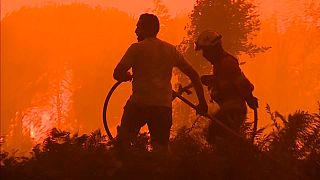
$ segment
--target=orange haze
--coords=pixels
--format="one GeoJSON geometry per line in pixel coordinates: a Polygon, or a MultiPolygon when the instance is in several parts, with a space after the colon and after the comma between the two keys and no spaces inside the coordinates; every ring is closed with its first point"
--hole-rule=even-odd
{"type": "MultiPolygon", "coordinates": [[[[136,41],[134,31],[138,15],[154,8],[152,0],[139,0],[135,1],[117,0],[52,0],[48,1],[30,0],[1,0],[1,137],[5,136],[9,148],[28,146],[43,139],[50,128],[57,127],[73,131],[90,132],[98,128],[103,129],[101,118],[101,111],[106,93],[113,83],[112,74],[113,69],[129,45],[136,41]],[[79,2],[84,4],[73,4],[73,2],[79,2]]],[[[262,22],[261,29],[254,41],[260,45],[273,47],[269,50],[252,58],[243,55],[238,58],[247,63],[241,67],[256,86],[255,93],[260,100],[260,127],[271,123],[264,110],[267,103],[271,105],[272,109],[287,114],[300,108],[304,110],[316,111],[317,103],[320,99],[320,21],[319,10],[312,7],[319,7],[319,1],[292,0],[257,0],[262,22]]],[[[192,11],[194,0],[162,0],[168,8],[169,18],[163,14],[159,14],[162,25],[159,37],[176,45],[181,42],[186,33],[184,29],[188,22],[187,12],[192,11]]],[[[130,85],[126,84],[120,87],[114,95],[108,111],[113,133],[122,113],[122,107],[130,93],[130,85]]]]}

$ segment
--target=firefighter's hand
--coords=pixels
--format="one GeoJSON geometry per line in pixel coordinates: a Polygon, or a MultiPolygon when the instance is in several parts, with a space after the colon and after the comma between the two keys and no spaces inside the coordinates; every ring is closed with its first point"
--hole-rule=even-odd
{"type": "Polygon", "coordinates": [[[202,84],[206,86],[209,86],[213,83],[214,79],[214,75],[202,75],[200,79],[201,79],[202,84]]]}
{"type": "Polygon", "coordinates": [[[251,109],[257,109],[258,107],[258,99],[256,97],[252,96],[248,98],[246,98],[246,101],[248,105],[251,109]]]}
{"type": "Polygon", "coordinates": [[[197,114],[202,115],[206,115],[208,112],[208,106],[206,102],[200,102],[197,107],[196,110],[197,114]]]}

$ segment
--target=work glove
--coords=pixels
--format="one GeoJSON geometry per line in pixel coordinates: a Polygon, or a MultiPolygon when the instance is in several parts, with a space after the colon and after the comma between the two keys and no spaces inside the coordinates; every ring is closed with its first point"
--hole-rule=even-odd
{"type": "Polygon", "coordinates": [[[246,98],[246,101],[248,105],[251,109],[257,109],[258,107],[258,99],[252,95],[250,97],[246,98]]]}

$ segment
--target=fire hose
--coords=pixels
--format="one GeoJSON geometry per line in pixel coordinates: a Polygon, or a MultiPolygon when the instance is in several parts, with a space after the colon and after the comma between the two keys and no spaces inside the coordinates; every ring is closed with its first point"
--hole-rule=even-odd
{"type": "Polygon", "coordinates": [[[110,140],[113,140],[114,139],[112,135],[108,126],[106,114],[108,106],[108,104],[112,95],[115,90],[121,83],[120,81],[119,81],[115,83],[109,91],[105,100],[103,110],[103,121],[104,127],[108,137],[109,137],[110,140]]]}

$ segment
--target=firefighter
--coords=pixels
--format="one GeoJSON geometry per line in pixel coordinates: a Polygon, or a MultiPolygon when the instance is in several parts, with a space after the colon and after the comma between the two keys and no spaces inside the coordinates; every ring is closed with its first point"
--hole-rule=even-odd
{"type": "MultiPolygon", "coordinates": [[[[241,126],[246,120],[247,109],[246,104],[252,109],[256,109],[258,106],[257,98],[253,96],[252,92],[254,87],[241,70],[237,59],[223,49],[222,42],[222,35],[216,32],[208,30],[201,33],[198,38],[195,44],[196,45],[195,50],[202,50],[202,56],[213,65],[213,74],[201,76],[201,80],[204,85],[207,86],[210,92],[211,100],[219,105],[220,109],[213,117],[222,122],[237,133],[239,133],[241,126]]],[[[217,137],[224,137],[229,134],[222,128],[211,122],[208,129],[208,142],[213,143],[217,137]]]]}
{"type": "Polygon", "coordinates": [[[121,81],[130,81],[132,78],[132,94],[125,105],[120,127],[118,130],[117,140],[124,146],[128,146],[137,135],[141,127],[147,124],[151,135],[151,142],[154,148],[161,151],[166,151],[169,143],[170,130],[172,123],[172,94],[171,79],[173,67],[177,67],[190,78],[195,88],[199,100],[199,104],[197,110],[199,114],[206,114],[208,109],[199,75],[184,58],[180,52],[172,45],[157,38],[157,34],[159,31],[159,20],[155,15],[146,13],[141,15],[138,21],[135,33],[136,33],[138,42],[131,45],[126,52],[115,69],[113,75],[116,80],[121,81]],[[132,74],[127,71],[132,69],[132,74]]]}

